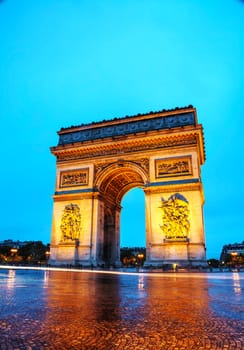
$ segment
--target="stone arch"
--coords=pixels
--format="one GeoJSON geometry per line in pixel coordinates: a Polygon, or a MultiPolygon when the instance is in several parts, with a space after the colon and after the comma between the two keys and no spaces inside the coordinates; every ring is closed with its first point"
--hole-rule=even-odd
{"type": "Polygon", "coordinates": [[[53,215],[50,262],[54,264],[66,264],[99,265],[105,262],[116,265],[120,263],[120,223],[121,201],[123,197],[131,188],[141,187],[145,194],[146,252],[146,264],[153,265],[176,263],[185,264],[201,264],[206,262],[206,252],[203,219],[203,210],[204,198],[201,177],[201,167],[205,160],[204,142],[202,125],[198,123],[195,107],[188,107],[154,112],[75,126],[60,129],[58,145],[50,149],[55,156],[57,168],[53,215]],[[60,228],[64,209],[70,203],[81,210],[82,226],[74,232],[80,231],[79,240],[68,238],[75,236],[65,232],[66,225],[60,228]],[[178,192],[187,199],[189,208],[183,212],[177,201],[170,201],[178,192]],[[162,215],[161,197],[168,199],[166,205],[172,205],[173,214],[169,211],[162,215]],[[188,217],[185,221],[178,221],[181,214],[188,217]],[[185,230],[183,234],[180,226],[184,226],[185,230]]]}
{"type": "Polygon", "coordinates": [[[131,189],[137,187],[144,189],[146,184],[148,181],[148,175],[140,164],[130,161],[120,161],[115,162],[104,167],[95,180],[95,187],[99,193],[99,199],[100,203],[103,208],[99,216],[102,223],[101,228],[102,233],[100,239],[102,243],[99,254],[98,254],[103,262],[108,265],[114,263],[119,264],[120,246],[120,224],[121,202],[124,195],[131,189]]]}
{"type": "Polygon", "coordinates": [[[148,175],[141,165],[133,162],[123,161],[119,161],[105,167],[96,179],[95,186],[98,190],[101,195],[109,200],[116,205],[120,205],[121,200],[125,193],[131,189],[135,187],[139,187],[144,188],[148,180],[148,175]]]}

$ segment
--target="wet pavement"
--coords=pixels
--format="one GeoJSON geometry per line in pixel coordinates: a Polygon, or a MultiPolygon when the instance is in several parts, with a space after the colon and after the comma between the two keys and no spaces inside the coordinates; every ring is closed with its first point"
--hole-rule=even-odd
{"type": "Polygon", "coordinates": [[[100,349],[126,349],[145,350],[170,349],[175,350],[196,349],[244,349],[244,273],[180,273],[122,274],[87,272],[28,270],[9,270],[0,268],[0,350],[77,349],[91,350],[100,349]]]}

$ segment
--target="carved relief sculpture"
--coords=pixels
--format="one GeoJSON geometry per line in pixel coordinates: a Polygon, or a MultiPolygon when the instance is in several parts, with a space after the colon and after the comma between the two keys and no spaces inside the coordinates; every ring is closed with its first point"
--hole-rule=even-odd
{"type": "Polygon", "coordinates": [[[76,204],[71,204],[65,206],[64,212],[62,216],[60,228],[62,233],[61,240],[61,242],[70,241],[74,241],[79,239],[80,232],[81,228],[81,218],[80,209],[78,205],[76,204]]]}
{"type": "Polygon", "coordinates": [[[177,193],[168,198],[168,200],[162,199],[162,204],[163,214],[162,218],[163,220],[163,224],[161,227],[164,233],[166,240],[187,240],[190,228],[189,213],[189,207],[188,202],[183,196],[177,193]]]}
{"type": "Polygon", "coordinates": [[[87,185],[88,183],[88,173],[89,169],[87,167],[86,169],[82,169],[74,171],[71,171],[61,172],[60,177],[60,186],[61,188],[65,187],[78,186],[87,185]]]}
{"type": "Polygon", "coordinates": [[[160,159],[156,160],[156,176],[157,178],[164,177],[177,176],[188,175],[192,174],[191,158],[190,156],[186,156],[184,157],[178,157],[174,158],[160,159]]]}

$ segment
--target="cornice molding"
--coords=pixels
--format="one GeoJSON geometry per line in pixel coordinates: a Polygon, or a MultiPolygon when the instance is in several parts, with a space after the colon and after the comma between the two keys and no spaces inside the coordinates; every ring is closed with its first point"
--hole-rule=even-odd
{"type": "Polygon", "coordinates": [[[111,125],[115,124],[117,125],[125,122],[129,122],[131,120],[135,121],[140,120],[144,120],[150,118],[155,118],[161,116],[170,116],[179,115],[188,112],[194,113],[195,121],[197,124],[197,117],[196,108],[195,108],[191,105],[183,107],[178,107],[171,109],[164,109],[157,111],[152,111],[144,113],[139,113],[135,115],[132,115],[128,116],[128,115],[121,117],[116,117],[112,119],[105,119],[101,121],[94,122],[75,126],[71,126],[66,128],[61,128],[58,134],[62,134],[64,133],[71,132],[74,130],[82,130],[86,129],[94,128],[98,126],[103,126],[108,124],[111,125]]]}
{"type": "Polygon", "coordinates": [[[197,191],[203,192],[202,191],[202,184],[200,183],[188,183],[186,184],[169,184],[162,187],[163,186],[159,184],[158,186],[152,187],[146,187],[144,190],[145,194],[155,194],[165,192],[163,193],[178,192],[197,191]]]}
{"type": "Polygon", "coordinates": [[[187,131],[161,135],[156,134],[152,135],[147,134],[143,137],[135,135],[133,138],[128,138],[124,140],[110,140],[110,142],[100,142],[77,144],[66,146],[51,147],[51,151],[57,158],[58,162],[71,160],[93,158],[115,155],[117,156],[127,154],[127,155],[138,152],[151,151],[151,150],[167,148],[178,147],[193,145],[198,145],[198,150],[200,157],[201,165],[204,161],[204,150],[202,144],[202,134],[201,136],[202,130],[191,130],[187,131]]]}
{"type": "Polygon", "coordinates": [[[174,113],[173,115],[168,113],[151,114],[147,116],[143,115],[139,117],[127,118],[123,118],[116,122],[109,120],[103,123],[96,123],[92,125],[88,125],[61,130],[59,133],[59,145],[63,145],[73,143],[95,140],[103,138],[122,136],[129,135],[136,133],[153,131],[177,128],[178,127],[193,126],[197,125],[195,113],[192,109],[188,110],[182,110],[174,113]]]}

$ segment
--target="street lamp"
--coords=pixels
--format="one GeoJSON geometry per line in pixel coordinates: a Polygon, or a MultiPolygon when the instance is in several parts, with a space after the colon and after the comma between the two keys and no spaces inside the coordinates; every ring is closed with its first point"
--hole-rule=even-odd
{"type": "Polygon", "coordinates": [[[49,265],[49,263],[48,263],[50,256],[50,252],[48,249],[45,253],[46,259],[46,263],[48,267],[49,265]]]}
{"type": "Polygon", "coordinates": [[[17,262],[18,258],[17,252],[18,254],[18,249],[16,248],[11,248],[10,251],[11,255],[10,253],[9,261],[13,263],[16,262],[17,262]]]}
{"type": "Polygon", "coordinates": [[[231,259],[232,267],[236,267],[235,266],[237,262],[237,259],[238,253],[236,252],[231,252],[231,259]]]}
{"type": "Polygon", "coordinates": [[[15,255],[18,251],[18,249],[16,248],[11,248],[10,253],[11,251],[11,255],[15,255]]]}
{"type": "Polygon", "coordinates": [[[143,253],[138,253],[137,257],[138,259],[139,264],[142,266],[143,265],[144,255],[143,253]]]}

